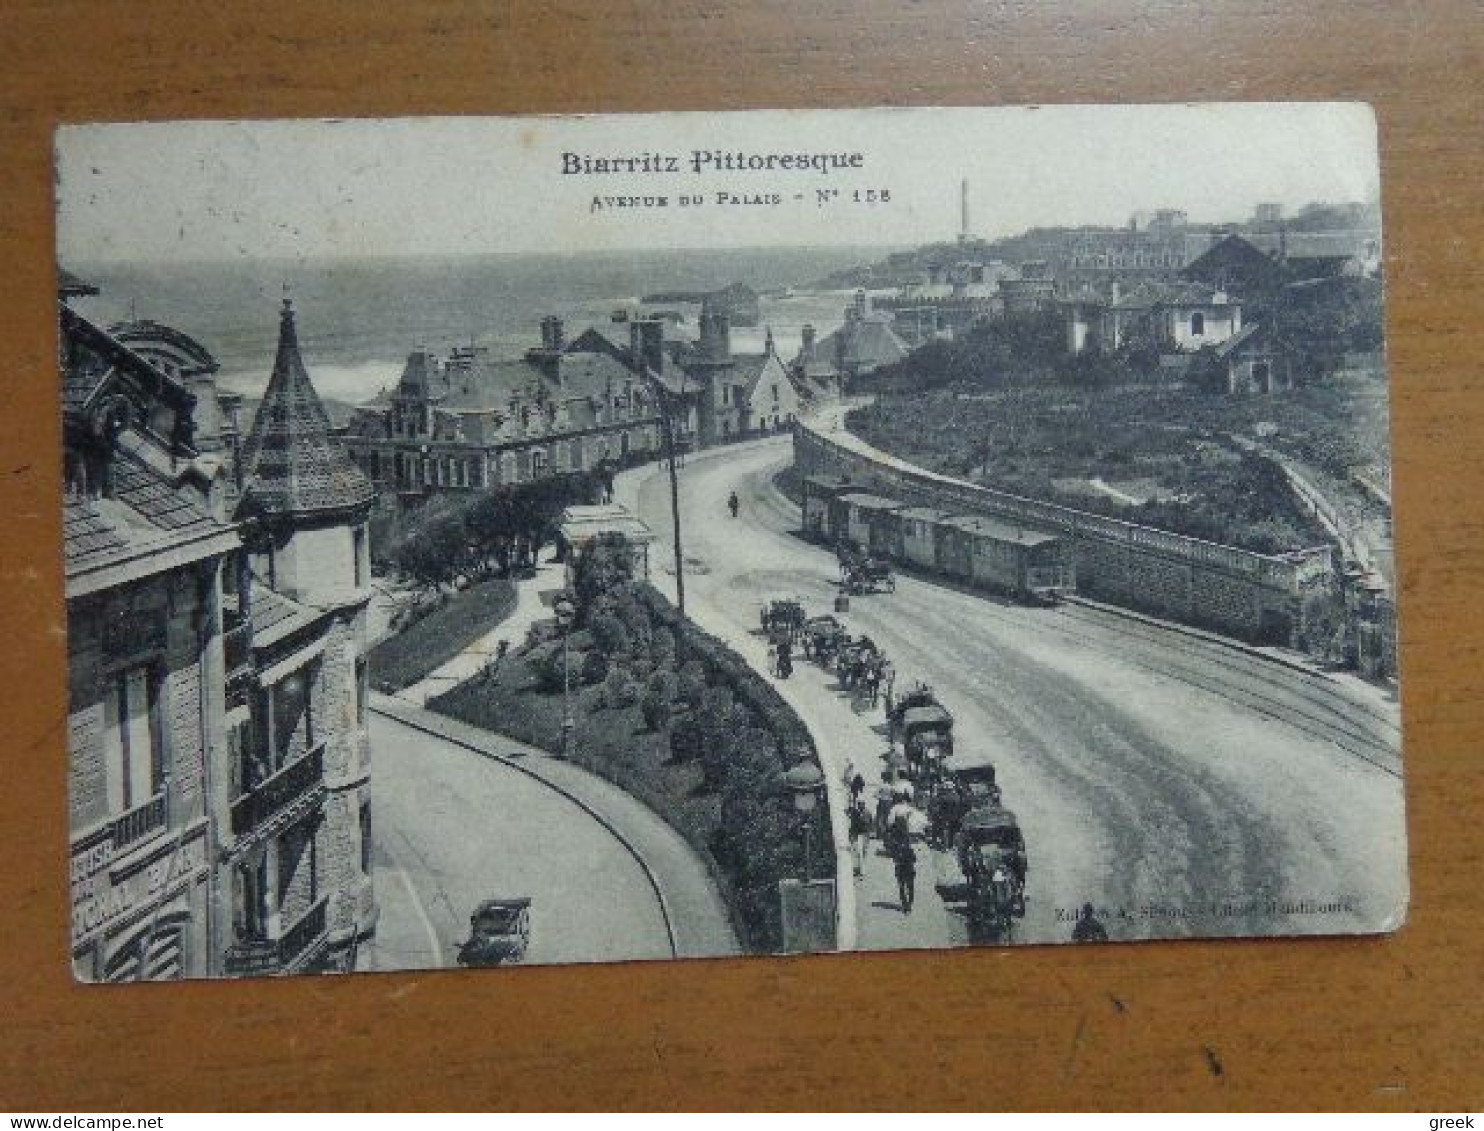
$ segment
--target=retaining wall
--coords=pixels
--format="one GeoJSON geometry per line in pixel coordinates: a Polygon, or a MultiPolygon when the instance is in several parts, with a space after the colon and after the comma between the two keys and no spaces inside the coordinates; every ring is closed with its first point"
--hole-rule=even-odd
{"type": "Polygon", "coordinates": [[[1098,599],[1255,641],[1288,644],[1299,621],[1302,596],[1333,584],[1332,547],[1325,546],[1281,556],[1260,554],[1015,495],[935,474],[885,453],[848,434],[826,435],[800,423],[794,430],[795,461],[801,474],[846,477],[860,489],[957,514],[982,514],[1018,522],[1031,529],[1060,534],[1068,540],[1076,564],[1078,591],[1098,599]]]}

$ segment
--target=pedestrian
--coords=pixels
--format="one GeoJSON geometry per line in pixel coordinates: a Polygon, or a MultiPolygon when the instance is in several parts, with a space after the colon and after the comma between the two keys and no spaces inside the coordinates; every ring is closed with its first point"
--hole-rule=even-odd
{"type": "Polygon", "coordinates": [[[895,670],[893,664],[888,660],[883,663],[881,676],[884,687],[884,693],[885,709],[888,715],[892,712],[894,701],[894,692],[895,670]]]}
{"type": "Polygon", "coordinates": [[[863,801],[856,799],[850,803],[847,811],[848,819],[849,841],[854,868],[854,875],[860,878],[863,874],[863,864],[871,829],[871,822],[863,801]]]}
{"type": "Polygon", "coordinates": [[[1077,943],[1098,942],[1108,942],[1108,935],[1106,929],[1096,917],[1093,905],[1089,902],[1084,904],[1078,915],[1072,934],[1072,941],[1077,943]]]}
{"type": "Polygon", "coordinates": [[[896,835],[893,857],[901,907],[905,915],[911,913],[915,894],[916,854],[905,826],[901,825],[900,832],[896,835]]]}
{"type": "Polygon", "coordinates": [[[787,679],[792,673],[792,663],[791,646],[786,639],[779,643],[777,653],[778,678],[787,679]]]}
{"type": "Polygon", "coordinates": [[[895,792],[893,786],[894,772],[888,769],[885,773],[876,793],[876,831],[878,839],[885,841],[889,826],[889,815],[895,800],[895,792]]]}
{"type": "Polygon", "coordinates": [[[862,773],[856,772],[850,780],[849,786],[852,802],[862,803],[862,796],[866,787],[866,781],[862,773]]]}
{"type": "Polygon", "coordinates": [[[770,640],[768,646],[768,668],[770,675],[777,677],[779,673],[779,652],[776,642],[770,640]]]}

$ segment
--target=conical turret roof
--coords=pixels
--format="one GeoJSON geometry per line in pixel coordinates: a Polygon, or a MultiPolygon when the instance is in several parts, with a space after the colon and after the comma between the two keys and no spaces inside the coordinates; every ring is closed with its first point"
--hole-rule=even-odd
{"type": "Polygon", "coordinates": [[[362,508],[372,501],[373,487],[333,435],[330,419],[307,373],[299,351],[292,302],[285,297],[281,314],[280,334],[274,369],[244,449],[244,507],[269,515],[307,517],[362,508]]]}

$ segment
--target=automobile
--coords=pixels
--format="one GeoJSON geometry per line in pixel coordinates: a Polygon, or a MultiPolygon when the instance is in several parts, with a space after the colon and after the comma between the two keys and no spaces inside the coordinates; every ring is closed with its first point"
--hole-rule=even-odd
{"type": "Polygon", "coordinates": [[[481,902],[470,916],[470,938],[460,945],[457,959],[460,965],[468,967],[494,966],[522,961],[529,945],[530,929],[529,913],[532,902],[530,897],[491,899],[481,902]]]}

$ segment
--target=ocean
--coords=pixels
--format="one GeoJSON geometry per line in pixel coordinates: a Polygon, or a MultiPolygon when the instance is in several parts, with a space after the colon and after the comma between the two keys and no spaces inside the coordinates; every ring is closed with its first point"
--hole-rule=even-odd
{"type": "MultiPolygon", "coordinates": [[[[797,351],[802,325],[812,322],[822,337],[840,324],[848,295],[843,292],[786,293],[840,269],[881,259],[891,248],[783,248],[554,255],[510,255],[281,261],[244,259],[223,262],[67,264],[69,269],[100,288],[101,295],[74,301],[80,311],[103,324],[127,318],[153,319],[195,337],[219,360],[221,387],[251,396],[260,395],[273,365],[279,307],[286,285],[295,305],[302,354],[321,395],[348,403],[363,402],[397,381],[408,353],[422,347],[441,354],[456,345],[481,344],[500,357],[515,357],[540,341],[539,320],[550,313],[564,318],[569,339],[588,326],[609,327],[614,309],[636,307],[643,293],[716,289],[740,281],[763,293],[759,327],[733,329],[733,346],[738,352],[761,352],[768,324],[785,359],[797,351]]],[[[694,308],[683,308],[689,321],[672,331],[679,336],[695,336],[694,308]]]]}

